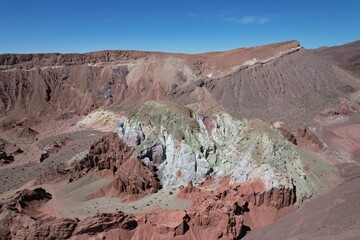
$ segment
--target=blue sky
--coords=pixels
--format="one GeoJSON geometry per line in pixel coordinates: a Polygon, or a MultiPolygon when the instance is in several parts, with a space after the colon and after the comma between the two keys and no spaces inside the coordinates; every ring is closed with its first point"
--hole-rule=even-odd
{"type": "Polygon", "coordinates": [[[191,53],[211,51],[218,51],[241,47],[246,47],[296,39],[306,48],[314,48],[326,45],[330,46],[339,45],[360,39],[360,0],[305,0],[301,1],[289,0],[213,0],[151,0],[145,1],[65,0],[0,0],[0,53],[65,52],[86,52],[107,49],[127,49],[191,53]]]}

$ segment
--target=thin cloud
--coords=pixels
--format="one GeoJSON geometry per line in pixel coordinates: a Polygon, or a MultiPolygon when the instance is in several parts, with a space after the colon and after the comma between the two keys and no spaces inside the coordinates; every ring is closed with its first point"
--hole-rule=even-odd
{"type": "Polygon", "coordinates": [[[254,23],[256,20],[255,16],[247,16],[243,17],[240,21],[240,23],[248,24],[250,23],[254,23]]]}
{"type": "Polygon", "coordinates": [[[260,25],[265,23],[269,21],[270,19],[265,17],[249,16],[245,16],[241,18],[229,17],[224,17],[223,20],[227,22],[230,22],[236,24],[258,24],[260,25]]]}
{"type": "Polygon", "coordinates": [[[258,24],[263,24],[269,21],[271,19],[267,18],[258,18],[257,21],[258,24]]]}
{"type": "Polygon", "coordinates": [[[206,15],[202,15],[197,13],[190,13],[186,15],[188,18],[192,19],[205,20],[209,20],[213,19],[213,16],[206,15]]]}
{"type": "Polygon", "coordinates": [[[250,16],[245,16],[241,18],[233,17],[235,15],[231,13],[231,12],[223,10],[224,11],[221,11],[219,15],[215,16],[202,15],[197,13],[189,13],[186,15],[188,18],[195,19],[203,19],[208,20],[217,19],[222,21],[231,23],[236,24],[255,24],[260,25],[265,23],[269,21],[271,19],[267,17],[261,17],[249,15],[250,16]]]}

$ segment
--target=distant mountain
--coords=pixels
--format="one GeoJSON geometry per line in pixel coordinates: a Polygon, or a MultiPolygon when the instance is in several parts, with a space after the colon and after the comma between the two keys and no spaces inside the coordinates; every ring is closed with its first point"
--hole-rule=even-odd
{"type": "Polygon", "coordinates": [[[359,77],[360,75],[360,40],[339,46],[331,47],[323,47],[316,49],[312,50],[315,54],[324,58],[331,61],[332,62],[349,71],[359,77]]]}

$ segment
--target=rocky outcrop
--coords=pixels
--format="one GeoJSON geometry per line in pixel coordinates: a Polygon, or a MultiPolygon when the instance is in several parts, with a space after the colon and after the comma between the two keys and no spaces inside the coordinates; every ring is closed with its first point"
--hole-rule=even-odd
{"type": "MultiPolygon", "coordinates": [[[[134,198],[143,196],[147,194],[156,192],[161,186],[160,181],[153,169],[148,167],[139,159],[133,156],[133,148],[124,143],[118,136],[116,133],[109,133],[91,146],[90,150],[86,157],[76,164],[73,168],[71,176],[71,181],[78,178],[91,171],[111,170],[113,177],[112,185],[107,189],[122,195],[127,196],[130,200],[134,198]]],[[[96,196],[100,196],[102,193],[95,193],[96,196]]]]}
{"type": "Polygon", "coordinates": [[[197,223],[192,226],[196,229],[197,237],[201,239],[215,239],[223,237],[225,239],[238,239],[244,237],[247,231],[273,222],[275,220],[268,216],[273,216],[284,209],[291,209],[297,201],[295,189],[282,186],[270,190],[266,190],[263,183],[259,180],[244,184],[229,184],[229,177],[223,179],[215,190],[210,190],[203,187],[194,186],[190,183],[182,189],[179,195],[180,198],[190,199],[193,203],[193,207],[187,211],[190,218],[197,223]],[[261,209],[266,209],[262,217],[261,209]],[[254,218],[255,223],[248,220],[254,218]],[[211,231],[203,231],[206,229],[211,229],[211,231]]]}
{"type": "Polygon", "coordinates": [[[282,126],[283,123],[281,122],[276,122],[272,124],[274,128],[275,128],[279,131],[281,132],[281,133],[284,137],[286,139],[290,142],[294,144],[295,145],[297,145],[297,140],[294,133],[291,132],[282,126]]]}
{"type": "Polygon", "coordinates": [[[120,138],[134,148],[134,152],[146,165],[154,168],[164,187],[185,185],[190,181],[196,184],[203,182],[207,177],[221,178],[230,175],[230,183],[245,183],[259,178],[264,183],[267,190],[286,188],[290,189],[296,186],[299,199],[309,197],[325,188],[329,183],[325,175],[332,174],[331,169],[323,168],[324,175],[313,174],[318,165],[322,162],[300,151],[294,145],[296,138],[289,132],[285,130],[282,132],[272,128],[267,124],[257,120],[239,120],[225,113],[214,114],[205,118],[186,108],[172,103],[159,101],[148,101],[133,111],[130,118],[122,117],[117,126],[117,132],[120,138]],[[284,134],[289,136],[289,142],[284,138],[284,134]]]}
{"type": "Polygon", "coordinates": [[[139,159],[133,157],[126,160],[120,167],[115,174],[111,187],[111,189],[118,193],[119,195],[124,196],[123,200],[133,200],[144,196],[145,195],[157,192],[161,187],[160,181],[155,173],[142,163],[139,159]]]}
{"type": "Polygon", "coordinates": [[[19,239],[84,239],[94,238],[99,239],[103,238],[110,239],[167,239],[171,238],[180,239],[204,239],[205,236],[208,239],[233,239],[239,236],[241,232],[243,219],[239,211],[235,211],[236,215],[229,209],[219,206],[201,212],[202,215],[193,212],[189,213],[182,211],[174,211],[157,209],[137,217],[127,215],[121,212],[111,213],[99,213],[92,217],[85,218],[84,220],[72,219],[63,219],[49,218],[45,220],[37,220],[29,217],[23,214],[9,214],[0,220],[0,235],[6,239],[11,239],[15,237],[19,239]],[[206,215],[206,211],[214,214],[214,215],[206,215]],[[213,210],[218,208],[218,212],[213,210]],[[193,220],[189,215],[193,215],[193,220]],[[213,219],[209,218],[213,216],[213,219]]]}
{"type": "Polygon", "coordinates": [[[254,207],[267,206],[271,207],[277,210],[294,205],[297,200],[295,188],[289,188],[282,186],[267,191],[264,187],[264,183],[259,180],[254,181],[243,184],[229,184],[229,177],[223,179],[221,184],[216,189],[211,191],[203,189],[202,187],[193,186],[190,182],[186,187],[182,188],[179,198],[191,199],[194,203],[194,207],[199,206],[206,202],[212,202],[238,204],[244,208],[244,205],[251,203],[254,207]]]}
{"type": "MultiPolygon", "coordinates": [[[[194,204],[187,209],[174,211],[158,208],[140,213],[133,217],[120,213],[113,215],[104,214],[78,222],[72,237],[85,239],[89,235],[108,238],[159,239],[179,238],[200,239],[235,239],[244,236],[248,229],[244,216],[256,219],[258,213],[265,210],[274,216],[284,209],[290,208],[295,204],[324,190],[332,179],[328,178],[333,169],[317,159],[302,152],[295,145],[284,138],[283,133],[258,120],[239,120],[225,113],[219,113],[205,118],[190,110],[172,103],[159,101],[150,101],[140,106],[128,117],[123,116],[118,121],[116,133],[110,133],[92,145],[86,157],[70,166],[57,170],[72,181],[76,181],[89,173],[93,177],[111,176],[112,180],[110,184],[87,196],[85,200],[107,196],[121,196],[123,201],[133,200],[155,192],[162,187],[184,186],[178,197],[189,200],[194,204]],[[131,219],[131,228],[127,229],[126,219],[131,219]],[[212,182],[201,184],[211,178],[212,182]]],[[[265,213],[258,226],[274,221],[272,217],[267,218],[265,213]]]]}
{"type": "Polygon", "coordinates": [[[26,215],[22,214],[17,214],[9,213],[0,220],[0,236],[4,239],[19,239],[23,240],[28,239],[40,240],[63,239],[68,239],[71,237],[74,230],[77,224],[78,220],[68,219],[58,219],[54,218],[43,220],[37,220],[26,215]]]}
{"type": "Polygon", "coordinates": [[[0,166],[6,164],[8,164],[14,161],[16,155],[23,153],[23,150],[14,144],[12,144],[3,139],[0,139],[0,166]]]}
{"type": "Polygon", "coordinates": [[[29,127],[25,128],[20,128],[16,131],[17,133],[17,137],[21,139],[22,138],[31,140],[35,140],[37,135],[40,135],[38,134],[40,133],[35,130],[29,127]]]}
{"type": "Polygon", "coordinates": [[[151,239],[156,239],[153,237],[157,235],[161,238],[160,236],[163,235],[162,239],[166,236],[173,237],[181,236],[185,235],[190,228],[189,223],[191,219],[186,212],[182,210],[178,211],[174,211],[158,209],[154,209],[150,212],[143,215],[142,217],[140,214],[139,220],[143,225],[135,232],[134,238],[138,237],[142,238],[143,237],[151,239]],[[153,228],[154,231],[147,236],[146,235],[146,228],[153,228]]]}
{"type": "Polygon", "coordinates": [[[89,152],[84,159],[75,165],[75,170],[80,175],[94,169],[99,170],[110,169],[114,174],[120,166],[128,159],[132,156],[133,148],[127,145],[114,133],[109,133],[101,139],[93,144],[90,148],[89,152]]]}
{"type": "MultiPolygon", "coordinates": [[[[193,202],[193,206],[186,210],[172,210],[156,208],[136,215],[129,215],[120,211],[112,213],[99,213],[81,220],[75,219],[48,217],[44,218],[30,217],[26,212],[18,210],[17,205],[25,209],[34,201],[47,201],[52,196],[43,189],[23,190],[15,194],[1,209],[2,213],[0,220],[0,235],[6,239],[85,239],[92,238],[99,239],[103,238],[110,239],[200,239],[238,239],[244,236],[249,228],[244,221],[244,215],[263,205],[272,207],[273,211],[290,206],[296,201],[286,189],[281,189],[266,193],[264,186],[260,181],[245,185],[230,185],[225,180],[215,191],[211,191],[193,186],[191,182],[181,190],[179,197],[189,199],[193,202]]],[[[35,211],[41,205],[37,204],[32,206],[35,211]]]]}
{"type": "Polygon", "coordinates": [[[62,54],[58,53],[42,54],[4,54],[0,55],[0,65],[8,66],[21,64],[21,65],[26,67],[31,68],[35,66],[68,65],[79,65],[87,63],[104,62],[111,62],[115,60],[135,60],[139,58],[145,58],[148,54],[147,52],[131,51],[101,51],[99,52],[95,52],[83,54],[62,54]]]}
{"type": "MultiPolygon", "coordinates": [[[[44,239],[68,239],[72,236],[78,236],[85,235],[87,236],[94,235],[114,229],[120,230],[129,231],[137,227],[137,222],[133,216],[129,216],[121,212],[113,213],[99,213],[92,217],[86,218],[80,221],[79,219],[59,218],[50,217],[40,218],[32,216],[29,212],[37,211],[42,204],[52,198],[51,194],[42,188],[36,188],[32,190],[25,189],[18,192],[13,196],[0,205],[2,215],[0,219],[0,235],[2,239],[44,239]]],[[[129,236],[127,233],[123,236],[129,236]]]]}
{"type": "Polygon", "coordinates": [[[93,235],[114,229],[118,229],[131,230],[135,229],[137,226],[137,222],[133,216],[129,216],[120,211],[115,213],[99,213],[92,217],[85,218],[85,219],[79,222],[76,228],[73,233],[73,235],[80,235],[84,234],[93,235]]]}
{"type": "Polygon", "coordinates": [[[19,213],[23,211],[31,202],[36,201],[47,201],[51,199],[52,198],[51,194],[45,191],[45,189],[41,188],[35,188],[34,190],[30,190],[26,189],[16,192],[14,196],[10,197],[12,198],[6,201],[6,202],[1,204],[1,208],[4,209],[6,208],[19,213]]]}
{"type": "Polygon", "coordinates": [[[323,149],[323,147],[324,147],[322,142],[319,138],[314,131],[315,130],[308,127],[304,126],[302,127],[301,127],[297,130],[296,137],[297,142],[300,147],[305,147],[309,145],[311,145],[319,150],[323,149]]]}
{"type": "Polygon", "coordinates": [[[77,180],[88,174],[93,174],[95,178],[100,177],[109,176],[113,179],[110,185],[90,195],[88,199],[107,195],[124,197],[123,200],[134,200],[148,194],[156,192],[163,187],[153,167],[148,167],[139,159],[133,155],[133,147],[129,146],[122,141],[116,133],[108,133],[90,147],[89,153],[82,160],[69,164],[60,164],[54,167],[42,174],[35,180],[35,184],[42,184],[56,181],[67,180],[70,182],[77,180]]]}
{"type": "MultiPolygon", "coordinates": [[[[44,219],[37,219],[16,211],[12,208],[9,208],[10,212],[4,212],[0,220],[0,236],[4,239],[35,239],[40,240],[49,239],[67,239],[71,238],[76,239],[82,238],[87,239],[91,236],[95,236],[100,234],[104,234],[114,228],[118,233],[122,232],[121,236],[126,239],[130,239],[134,229],[137,227],[137,222],[133,216],[129,216],[121,212],[113,213],[99,213],[92,217],[89,217],[82,220],[65,218],[54,218],[52,217],[44,219]]],[[[1,210],[4,211],[4,206],[1,210]]]]}
{"type": "Polygon", "coordinates": [[[45,220],[36,220],[24,214],[18,214],[10,213],[4,218],[0,220],[1,225],[0,230],[1,236],[11,239],[16,236],[19,239],[86,239],[90,237],[112,239],[116,239],[120,236],[124,239],[166,239],[173,238],[204,239],[205,236],[208,239],[232,239],[238,237],[241,232],[243,220],[239,206],[229,207],[219,203],[210,207],[205,207],[191,211],[173,211],[161,209],[155,209],[151,211],[140,215],[136,217],[127,215],[121,212],[111,213],[99,213],[92,217],[85,218],[84,220],[72,219],[63,219],[49,218],[45,220]]]}
{"type": "Polygon", "coordinates": [[[47,145],[44,149],[48,154],[52,154],[56,153],[63,147],[67,145],[73,141],[71,138],[67,137],[66,137],[47,145]]]}
{"type": "Polygon", "coordinates": [[[64,138],[60,140],[47,145],[44,149],[44,151],[40,156],[40,157],[39,161],[42,162],[49,157],[49,156],[58,152],[65,146],[69,144],[72,140],[71,138],[64,138]]]}
{"type": "Polygon", "coordinates": [[[359,145],[360,141],[359,121],[360,109],[360,93],[358,92],[351,95],[349,99],[342,98],[338,107],[326,109],[322,111],[311,121],[297,130],[296,137],[298,145],[304,149],[309,151],[333,165],[340,166],[341,164],[356,163],[359,161],[360,157],[359,158],[360,149],[359,145]]]}

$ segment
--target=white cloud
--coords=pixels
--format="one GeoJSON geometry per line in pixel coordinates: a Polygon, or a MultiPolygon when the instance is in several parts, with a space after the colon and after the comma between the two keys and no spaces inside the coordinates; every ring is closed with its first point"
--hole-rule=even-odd
{"type": "Polygon", "coordinates": [[[224,21],[233,23],[238,24],[263,24],[269,21],[270,19],[265,17],[249,16],[245,16],[241,18],[230,17],[226,17],[225,16],[224,21]]]}
{"type": "Polygon", "coordinates": [[[256,19],[255,16],[247,16],[243,17],[240,21],[242,23],[246,24],[255,22],[256,19]]]}
{"type": "Polygon", "coordinates": [[[258,18],[257,21],[258,24],[263,24],[269,21],[271,19],[267,18],[258,18]]]}
{"type": "Polygon", "coordinates": [[[235,24],[255,24],[260,25],[265,23],[269,21],[271,19],[268,17],[261,17],[252,15],[241,17],[243,18],[234,17],[235,14],[228,11],[222,10],[217,16],[213,16],[203,15],[196,13],[189,13],[188,12],[187,17],[193,19],[200,19],[211,20],[216,19],[227,22],[235,24]]]}

